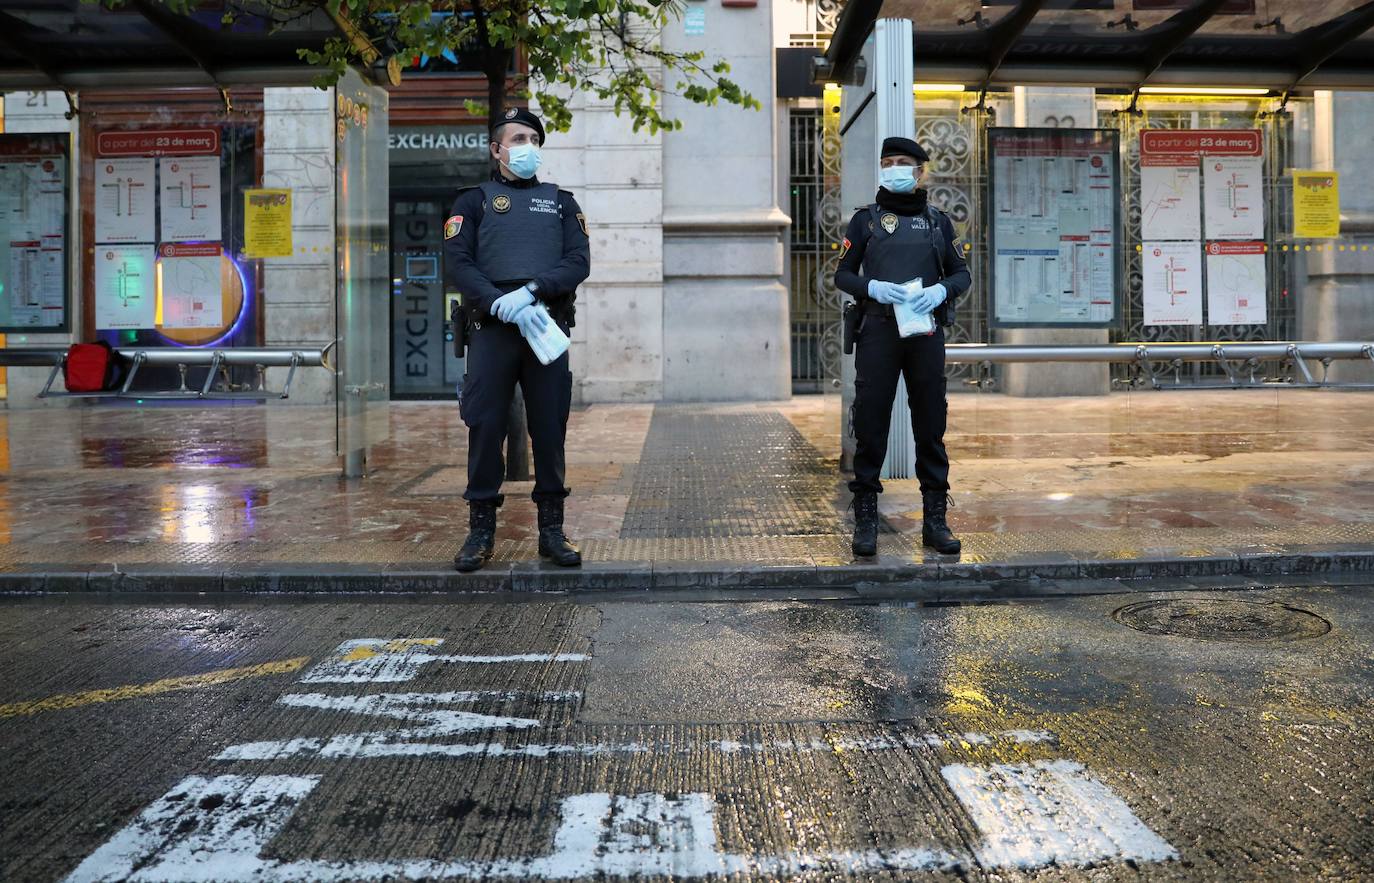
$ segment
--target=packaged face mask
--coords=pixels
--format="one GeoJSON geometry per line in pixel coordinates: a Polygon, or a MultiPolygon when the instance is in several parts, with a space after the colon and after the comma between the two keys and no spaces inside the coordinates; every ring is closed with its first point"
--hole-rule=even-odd
{"type": "Polygon", "coordinates": [[[525,338],[536,356],[543,365],[548,365],[560,358],[568,349],[570,345],[569,338],[549,315],[543,304],[538,304],[533,307],[542,312],[548,321],[543,331],[534,336],[525,338]]]}
{"type": "MultiPolygon", "coordinates": [[[[934,323],[930,313],[917,313],[909,302],[905,301],[894,306],[894,317],[897,323],[899,336],[903,338],[918,335],[926,335],[934,333],[934,323]]],[[[913,295],[924,287],[919,277],[903,284],[909,295],[913,295]]]]}

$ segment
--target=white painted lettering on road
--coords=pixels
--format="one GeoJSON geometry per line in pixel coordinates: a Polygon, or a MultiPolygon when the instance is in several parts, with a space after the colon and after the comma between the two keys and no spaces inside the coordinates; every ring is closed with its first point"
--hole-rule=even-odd
{"type": "Polygon", "coordinates": [[[571,879],[591,877],[633,878],[651,875],[682,879],[745,875],[792,876],[805,872],[849,873],[883,871],[914,872],[967,866],[969,858],[931,847],[769,855],[751,855],[722,852],[717,841],[714,800],[709,794],[691,793],[674,797],[656,793],[620,796],[596,792],[565,797],[551,855],[501,860],[290,861],[264,857],[263,852],[318,781],[317,777],[272,776],[266,777],[221,776],[214,779],[189,777],[149,808],[77,868],[66,883],[125,880],[173,883],[299,881],[411,879],[571,879]]]}
{"type": "Polygon", "coordinates": [[[412,638],[408,639],[357,639],[342,642],[331,656],[321,661],[301,678],[302,683],[351,683],[402,682],[414,679],[419,673],[421,666],[432,663],[475,664],[587,662],[588,655],[573,653],[491,655],[444,655],[432,651],[443,643],[442,638],[412,638]]]}
{"type": "Polygon", "coordinates": [[[392,718],[418,724],[407,728],[382,731],[341,734],[326,738],[305,738],[247,743],[228,747],[215,758],[221,760],[274,760],[293,757],[314,756],[329,758],[366,758],[422,755],[433,752],[426,749],[470,747],[426,740],[443,739],[475,731],[518,730],[541,726],[538,719],[501,715],[483,714],[443,707],[485,701],[506,701],[526,697],[547,702],[576,702],[582,695],[575,691],[525,693],[518,691],[461,691],[440,693],[392,693],[361,696],[333,696],[315,693],[282,695],[277,702],[290,706],[392,718]]]}
{"type": "Polygon", "coordinates": [[[1162,861],[1179,858],[1175,849],[1146,826],[1111,789],[1088,774],[1081,764],[1062,759],[1024,764],[997,764],[989,766],[948,765],[942,768],[942,776],[969,813],[985,840],[974,852],[980,864],[986,867],[1027,868],[1056,864],[1088,864],[1104,860],[1162,861]]]}
{"type": "Polygon", "coordinates": [[[67,883],[94,883],[98,881],[173,881],[247,880],[269,863],[260,858],[261,849],[280,831],[300,803],[318,783],[319,776],[242,776],[226,775],[213,778],[189,777],[143,811],[138,817],[77,867],[66,879],[67,883]]]}

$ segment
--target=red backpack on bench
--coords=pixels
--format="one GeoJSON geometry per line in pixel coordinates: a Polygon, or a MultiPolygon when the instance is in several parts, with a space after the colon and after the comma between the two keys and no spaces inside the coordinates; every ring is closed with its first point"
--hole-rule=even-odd
{"type": "Polygon", "coordinates": [[[64,383],[68,392],[96,392],[113,390],[117,386],[120,374],[114,352],[107,342],[101,340],[91,344],[77,343],[70,346],[63,368],[64,383]]]}

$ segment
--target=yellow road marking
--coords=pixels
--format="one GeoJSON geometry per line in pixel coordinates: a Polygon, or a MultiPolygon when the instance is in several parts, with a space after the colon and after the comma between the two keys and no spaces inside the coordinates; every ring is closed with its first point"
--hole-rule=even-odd
{"type": "Polygon", "coordinates": [[[182,690],[186,690],[260,676],[298,671],[310,661],[309,656],[269,662],[247,667],[220,670],[194,675],[164,679],[146,684],[125,686],[52,696],[47,698],[0,705],[0,718],[40,713],[45,711],[74,708],[90,704],[124,700],[182,690]]]}
{"type": "Polygon", "coordinates": [[[442,639],[434,638],[420,638],[416,639],[397,639],[390,641],[383,645],[380,651],[365,645],[357,646],[341,657],[343,662],[353,662],[360,661],[377,656],[380,652],[393,653],[403,653],[414,646],[437,646],[442,643],[442,639]]]}

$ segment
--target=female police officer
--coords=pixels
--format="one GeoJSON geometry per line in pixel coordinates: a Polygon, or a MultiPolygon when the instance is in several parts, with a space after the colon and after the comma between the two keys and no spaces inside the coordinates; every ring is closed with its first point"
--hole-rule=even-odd
{"type": "Polygon", "coordinates": [[[927,191],[917,187],[929,155],[911,138],[885,138],[881,150],[880,186],[874,204],[856,211],[848,227],[835,280],[837,287],[855,297],[862,315],[857,338],[855,400],[852,422],[857,444],[850,490],[854,493],[855,527],[852,549],[856,555],[873,556],[877,548],[879,475],[886,453],[891,411],[899,375],[905,377],[916,449],[916,471],[923,497],[922,543],[948,555],[959,552],[961,546],[946,522],[949,461],[943,441],[947,413],[943,326],[951,323],[953,300],[968,289],[972,281],[948,216],[928,205],[927,191]],[[892,306],[906,301],[917,313],[930,313],[935,321],[933,333],[900,338],[892,306]],[[911,291],[903,284],[919,277],[924,287],[911,291]]]}

